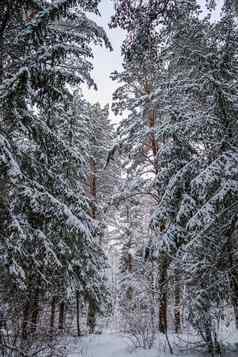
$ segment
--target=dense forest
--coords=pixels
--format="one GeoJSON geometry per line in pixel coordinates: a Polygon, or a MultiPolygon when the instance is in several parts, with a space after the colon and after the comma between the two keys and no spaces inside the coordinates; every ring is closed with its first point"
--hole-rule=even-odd
{"type": "MultiPolygon", "coordinates": [[[[107,346],[118,335],[128,339],[135,353],[144,351],[140,356],[163,356],[238,355],[238,0],[207,0],[204,7],[197,0],[115,0],[109,28],[120,28],[126,36],[121,46],[122,69],[107,74],[117,85],[110,104],[91,103],[84,91],[85,85],[97,89],[92,73],[95,46],[103,46],[107,52],[113,50],[106,31],[90,17],[99,14],[100,0],[0,0],[0,357],[48,357],[71,356],[68,346],[73,345],[73,335],[80,347],[89,334],[92,339],[108,334],[102,356],[108,357],[107,346]],[[213,14],[217,6],[222,7],[219,16],[214,20],[213,14]],[[112,123],[111,113],[118,119],[112,123]]],[[[76,356],[95,356],[81,348],[76,356]]]]}

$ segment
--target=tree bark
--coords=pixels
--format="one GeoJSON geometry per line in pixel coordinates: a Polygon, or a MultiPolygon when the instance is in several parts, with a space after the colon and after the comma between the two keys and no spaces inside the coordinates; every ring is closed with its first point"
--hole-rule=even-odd
{"type": "Polygon", "coordinates": [[[60,303],[59,308],[59,326],[58,324],[59,330],[63,331],[64,330],[65,314],[65,303],[64,301],[60,303]]]}
{"type": "Polygon", "coordinates": [[[165,255],[161,255],[159,265],[160,275],[159,280],[159,284],[160,294],[159,292],[160,297],[159,316],[159,330],[160,332],[165,334],[167,331],[167,267],[167,258],[165,255]]]}
{"type": "Polygon", "coordinates": [[[3,8],[0,5],[0,11],[2,16],[0,18],[0,24],[1,22],[0,29],[0,83],[1,83],[3,79],[4,61],[3,57],[4,53],[4,32],[7,31],[8,24],[10,19],[10,14],[12,6],[8,3],[9,4],[4,3],[3,8]]]}
{"type": "Polygon", "coordinates": [[[230,293],[231,299],[231,303],[233,307],[235,322],[236,329],[238,329],[238,278],[237,269],[236,269],[238,261],[237,260],[237,254],[236,254],[238,247],[237,241],[238,233],[238,228],[236,224],[236,221],[234,219],[231,230],[227,245],[228,247],[229,261],[230,267],[229,265],[230,274],[229,272],[230,282],[230,287],[231,291],[230,293]]]}
{"type": "MultiPolygon", "coordinates": [[[[238,328],[238,299],[236,295],[236,298],[235,299],[234,298],[232,302],[233,308],[235,319],[235,325],[237,330],[238,328]]],[[[237,296],[238,294],[238,291],[236,291],[236,294],[237,296]]]]}
{"type": "Polygon", "coordinates": [[[80,292],[76,291],[76,312],[77,328],[77,335],[80,336],[81,336],[80,324],[79,315],[79,309],[80,311],[79,304],[79,293],[80,292]]]}
{"type": "MultiPolygon", "coordinates": [[[[153,164],[155,172],[155,176],[156,175],[158,174],[158,170],[157,155],[159,150],[159,146],[156,140],[154,131],[156,123],[156,112],[154,109],[150,109],[148,113],[148,128],[152,129],[152,131],[150,135],[148,144],[146,145],[144,149],[145,153],[152,151],[153,157],[153,164]]],[[[144,86],[144,90],[146,95],[150,95],[152,91],[152,88],[151,81],[145,81],[144,86]]]]}
{"type": "Polygon", "coordinates": [[[32,310],[31,327],[31,332],[34,333],[36,332],[37,324],[39,313],[39,299],[40,291],[39,286],[35,291],[35,292],[32,305],[32,310]]]}
{"type": "Polygon", "coordinates": [[[96,164],[95,160],[91,160],[91,168],[90,185],[90,192],[93,199],[92,210],[92,218],[95,219],[96,217],[96,209],[97,191],[97,181],[96,176],[97,172],[96,168],[96,164]]]}
{"type": "Polygon", "coordinates": [[[214,354],[215,348],[213,341],[212,334],[212,330],[211,323],[210,314],[208,311],[209,317],[209,318],[205,323],[205,336],[208,349],[208,353],[214,354]]]}
{"type": "MultiPolygon", "coordinates": [[[[159,263],[159,276],[160,274],[159,283],[160,294],[159,319],[159,331],[163,333],[167,333],[167,275],[168,263],[167,259],[165,255],[161,255],[159,263]]],[[[156,140],[154,131],[156,124],[156,112],[153,108],[148,111],[148,127],[152,130],[150,136],[149,141],[145,149],[145,153],[151,151],[153,156],[153,166],[156,177],[158,173],[158,165],[157,158],[159,150],[159,146],[156,140]]],[[[152,92],[152,84],[150,80],[146,80],[144,83],[144,90],[146,95],[150,95],[152,92]]]]}
{"type": "Polygon", "coordinates": [[[233,307],[235,322],[236,329],[238,329],[238,288],[237,277],[233,275],[236,273],[232,273],[230,274],[231,288],[231,302],[233,307]]]}
{"type": "Polygon", "coordinates": [[[28,325],[30,317],[30,303],[31,302],[27,301],[24,306],[23,313],[22,331],[22,339],[25,340],[27,339],[28,333],[28,325]]]}
{"type": "Polygon", "coordinates": [[[180,306],[181,300],[181,282],[179,269],[175,268],[174,275],[174,289],[175,307],[175,317],[174,315],[175,321],[175,332],[177,333],[181,332],[181,310],[180,306]]]}
{"type": "Polygon", "coordinates": [[[89,334],[93,334],[95,332],[96,322],[96,304],[93,299],[89,301],[88,311],[87,324],[89,328],[89,334]]]}
{"type": "Polygon", "coordinates": [[[53,335],[54,331],[55,318],[56,302],[56,297],[54,297],[52,298],[51,307],[50,323],[50,334],[53,335]]]}
{"type": "MultiPolygon", "coordinates": [[[[94,159],[92,159],[91,162],[91,166],[90,187],[90,192],[93,199],[92,209],[91,214],[93,219],[96,219],[97,209],[96,205],[97,197],[97,170],[96,163],[94,159]]],[[[92,334],[94,333],[96,324],[96,308],[95,303],[93,299],[89,298],[88,304],[89,302],[88,309],[87,324],[89,328],[89,333],[92,334]]]]}

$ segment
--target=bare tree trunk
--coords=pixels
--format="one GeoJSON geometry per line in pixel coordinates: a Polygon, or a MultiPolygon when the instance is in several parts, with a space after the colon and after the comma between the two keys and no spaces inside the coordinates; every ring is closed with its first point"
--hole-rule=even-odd
{"type": "MultiPolygon", "coordinates": [[[[96,219],[97,210],[96,206],[97,196],[97,170],[96,163],[94,159],[92,159],[91,162],[91,166],[90,187],[90,192],[92,196],[93,200],[92,211],[92,219],[96,219]]],[[[95,302],[90,296],[89,298],[87,324],[89,328],[89,333],[92,334],[94,333],[96,324],[96,309],[95,302]]]]}
{"type": "Polygon", "coordinates": [[[50,332],[52,336],[54,332],[55,317],[56,305],[56,298],[55,295],[52,299],[51,306],[50,324],[50,332]]]}
{"type": "MultiPolygon", "coordinates": [[[[237,298],[233,300],[232,305],[233,303],[233,308],[235,319],[235,325],[237,330],[238,328],[238,300],[237,298]]],[[[237,291],[236,294],[238,293],[237,291]]]]}
{"type": "Polygon", "coordinates": [[[175,332],[177,333],[181,332],[181,310],[180,306],[181,300],[181,283],[180,274],[179,270],[175,268],[174,275],[174,288],[175,306],[175,317],[174,315],[175,321],[175,332]]]}
{"type": "Polygon", "coordinates": [[[22,339],[25,340],[27,339],[28,333],[28,325],[30,317],[30,303],[31,302],[27,301],[24,306],[23,313],[22,331],[22,339]]]}
{"type": "Polygon", "coordinates": [[[59,330],[63,331],[64,330],[65,314],[65,303],[64,301],[60,303],[59,308],[59,324],[58,326],[59,330]]]}
{"type": "MultiPolygon", "coordinates": [[[[159,146],[156,140],[154,131],[156,124],[156,111],[153,109],[151,109],[148,114],[148,128],[152,129],[150,136],[149,141],[145,148],[145,153],[152,151],[153,159],[153,164],[155,172],[155,176],[156,174],[157,176],[158,172],[157,155],[159,150],[159,146]]],[[[150,95],[152,92],[152,88],[151,81],[145,81],[144,86],[144,90],[146,95],[150,95]]]]}
{"type": "Polygon", "coordinates": [[[96,322],[96,305],[93,299],[89,301],[88,311],[87,324],[89,328],[89,334],[93,334],[95,332],[96,322]]]}
{"type": "Polygon", "coordinates": [[[92,212],[92,218],[96,219],[96,209],[97,191],[97,173],[96,164],[95,160],[91,160],[91,168],[90,185],[90,192],[93,199],[92,212]]]}
{"type": "Polygon", "coordinates": [[[235,320],[235,325],[238,330],[238,278],[237,269],[236,269],[238,261],[237,260],[237,252],[238,246],[237,242],[238,234],[238,228],[236,224],[236,219],[233,223],[227,245],[229,257],[230,269],[229,278],[230,276],[230,284],[231,294],[230,292],[231,299],[231,303],[233,307],[234,314],[235,320]]]}
{"type": "Polygon", "coordinates": [[[35,292],[32,304],[32,310],[31,327],[31,332],[34,333],[35,333],[37,327],[37,323],[39,314],[39,297],[40,291],[38,287],[35,292]]]}
{"type": "Polygon", "coordinates": [[[212,333],[211,321],[210,316],[209,317],[208,321],[206,321],[205,326],[205,334],[208,350],[208,352],[212,354],[213,355],[214,355],[215,347],[213,342],[212,333]]]}
{"type": "Polygon", "coordinates": [[[12,6],[9,1],[8,3],[4,2],[3,5],[3,9],[1,5],[0,6],[0,50],[0,84],[3,78],[4,62],[3,56],[4,54],[4,34],[7,30],[8,24],[10,19],[12,6]]]}
{"type": "MultiPolygon", "coordinates": [[[[159,282],[160,296],[159,319],[159,331],[166,334],[167,328],[167,275],[168,263],[165,254],[158,259],[160,260],[159,265],[159,276],[160,274],[159,282]]],[[[156,111],[152,108],[148,113],[148,126],[151,130],[151,132],[148,144],[145,147],[145,153],[152,152],[153,158],[153,165],[155,176],[157,176],[158,172],[158,161],[157,163],[158,158],[159,146],[156,140],[154,130],[156,126],[156,111]]],[[[144,83],[144,90],[146,95],[150,95],[152,92],[152,84],[150,80],[146,80],[144,83]]]]}
{"type": "Polygon", "coordinates": [[[160,295],[159,318],[159,330],[160,332],[165,334],[167,331],[167,259],[165,255],[161,255],[159,267],[160,271],[159,283],[160,295]]]}
{"type": "MultiPolygon", "coordinates": [[[[158,173],[158,169],[157,156],[159,148],[158,144],[156,141],[155,134],[156,133],[152,132],[150,136],[151,145],[151,149],[153,154],[153,164],[155,172],[155,175],[159,174],[158,173]]],[[[148,116],[149,122],[149,129],[150,127],[153,131],[155,128],[156,120],[156,114],[154,110],[151,110],[149,113],[149,118],[148,116]]]]}
{"type": "Polygon", "coordinates": [[[231,274],[230,278],[231,282],[231,301],[233,308],[235,320],[235,325],[237,330],[238,328],[238,285],[236,277],[231,274]]]}
{"type": "Polygon", "coordinates": [[[160,301],[159,314],[159,331],[164,334],[167,332],[167,294],[164,292],[161,297],[160,301]]]}
{"type": "Polygon", "coordinates": [[[77,335],[80,336],[81,336],[80,324],[79,315],[79,309],[80,311],[79,304],[79,293],[80,292],[76,291],[76,311],[77,327],[77,335]]]}

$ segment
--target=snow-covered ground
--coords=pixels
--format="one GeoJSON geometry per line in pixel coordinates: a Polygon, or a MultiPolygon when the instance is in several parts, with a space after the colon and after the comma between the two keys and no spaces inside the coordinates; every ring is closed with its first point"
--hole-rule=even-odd
{"type": "MultiPolygon", "coordinates": [[[[171,356],[166,346],[166,342],[162,340],[158,340],[157,347],[150,350],[138,349],[133,349],[132,345],[128,339],[118,334],[104,333],[105,334],[78,338],[74,338],[70,339],[69,344],[71,352],[69,353],[69,357],[167,357],[171,356]]],[[[188,350],[187,352],[181,352],[175,351],[174,355],[177,357],[193,357],[206,356],[203,354],[196,353],[188,350]]],[[[238,357],[238,350],[235,352],[227,352],[226,357],[238,357]]]]}
{"type": "Polygon", "coordinates": [[[115,334],[111,334],[107,333],[107,334],[84,337],[79,340],[75,338],[75,340],[72,344],[72,351],[69,356],[72,357],[120,357],[128,357],[126,356],[135,357],[158,357],[158,349],[148,350],[141,349],[133,350],[131,345],[128,339],[119,335],[115,334]]]}

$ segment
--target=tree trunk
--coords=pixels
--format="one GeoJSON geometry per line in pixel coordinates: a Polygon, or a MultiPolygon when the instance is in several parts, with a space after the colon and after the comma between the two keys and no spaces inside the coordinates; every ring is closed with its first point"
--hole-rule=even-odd
{"type": "Polygon", "coordinates": [[[24,306],[23,313],[22,331],[22,339],[25,340],[27,339],[28,333],[28,326],[30,315],[30,305],[29,301],[27,301],[24,306]]]}
{"type": "MultiPolygon", "coordinates": [[[[159,150],[159,146],[156,140],[154,131],[156,124],[156,112],[154,109],[150,109],[148,115],[148,128],[152,129],[151,132],[149,139],[149,142],[145,145],[144,150],[145,153],[152,151],[153,157],[153,166],[155,171],[155,175],[159,174],[158,173],[158,169],[157,156],[159,150]]],[[[152,88],[151,81],[145,81],[144,86],[144,90],[146,95],[150,95],[152,92],[152,88]]]]}
{"type": "MultiPolygon", "coordinates": [[[[160,272],[159,273],[160,276],[159,280],[160,300],[159,305],[160,303],[159,310],[159,331],[166,334],[167,328],[167,275],[168,263],[165,255],[160,257],[159,268],[160,272]]],[[[156,177],[158,173],[158,165],[157,158],[159,150],[159,146],[156,140],[154,130],[156,126],[156,111],[152,108],[148,113],[148,122],[147,124],[149,129],[151,129],[151,132],[148,143],[145,146],[144,150],[145,154],[151,151],[153,156],[153,166],[154,172],[156,177]]],[[[144,91],[146,95],[150,95],[153,89],[152,84],[150,80],[146,80],[144,83],[144,91]]]]}
{"type": "Polygon", "coordinates": [[[79,315],[79,309],[80,311],[79,304],[79,293],[80,292],[76,291],[76,312],[77,328],[77,335],[80,336],[81,336],[80,324],[79,315]]]}
{"type": "MultiPolygon", "coordinates": [[[[90,188],[90,192],[93,199],[92,210],[92,218],[96,220],[97,209],[96,205],[97,197],[97,170],[96,163],[94,159],[91,160],[91,165],[90,188]]],[[[87,324],[89,328],[89,334],[93,334],[95,329],[96,323],[96,308],[94,300],[93,301],[90,297],[88,303],[89,303],[88,308],[87,324]]]]}
{"type": "Polygon", "coordinates": [[[166,293],[163,293],[160,300],[159,315],[159,331],[164,334],[166,333],[167,329],[167,298],[166,293]]]}
{"type": "Polygon", "coordinates": [[[211,320],[209,316],[208,322],[207,320],[205,323],[205,336],[208,349],[208,353],[214,354],[215,348],[212,337],[212,333],[211,320]]]}
{"type": "MultiPolygon", "coordinates": [[[[155,134],[153,131],[150,136],[151,145],[151,149],[153,154],[153,164],[155,172],[155,175],[159,174],[158,173],[158,166],[157,159],[158,149],[158,144],[156,141],[155,134]]],[[[156,114],[154,110],[151,110],[149,113],[149,118],[148,116],[149,122],[149,128],[153,130],[154,129],[155,129],[156,118],[156,114]]]]}
{"type": "Polygon", "coordinates": [[[9,1],[8,3],[5,2],[3,6],[3,9],[0,5],[0,10],[1,14],[0,19],[0,61],[0,83],[1,83],[3,78],[4,62],[3,56],[4,54],[4,34],[7,30],[8,24],[10,19],[12,6],[9,1]]]}
{"type": "Polygon", "coordinates": [[[159,266],[160,272],[159,284],[160,296],[159,317],[159,330],[160,332],[165,334],[167,330],[167,259],[165,255],[161,255],[160,260],[159,266]]]}
{"type": "Polygon", "coordinates": [[[89,334],[93,334],[95,332],[96,322],[96,305],[94,301],[95,300],[90,300],[89,303],[88,307],[88,311],[87,324],[89,328],[89,334]]]}
{"type": "Polygon", "coordinates": [[[180,274],[178,269],[175,269],[174,274],[174,288],[175,306],[175,317],[174,315],[175,321],[175,332],[177,333],[181,332],[181,312],[180,308],[181,298],[181,283],[180,274]]]}
{"type": "Polygon", "coordinates": [[[54,297],[52,298],[51,307],[50,323],[50,334],[53,335],[54,331],[55,316],[56,304],[56,297],[54,297]]]}
{"type": "Polygon", "coordinates": [[[235,325],[237,330],[238,328],[238,286],[237,281],[235,276],[232,276],[230,277],[231,281],[231,290],[232,288],[231,295],[231,301],[233,308],[235,320],[235,325]]]}
{"type": "Polygon", "coordinates": [[[65,302],[61,302],[59,306],[59,324],[58,326],[59,330],[63,331],[64,329],[65,313],[65,302]]]}
{"type": "Polygon", "coordinates": [[[96,176],[97,172],[96,168],[96,164],[95,160],[91,160],[91,168],[90,185],[90,192],[93,199],[92,210],[92,218],[95,219],[96,217],[96,209],[97,191],[97,181],[96,176]]]}
{"type": "Polygon", "coordinates": [[[237,330],[238,328],[238,301],[237,298],[235,302],[233,302],[233,307],[235,319],[235,325],[237,330]]]}
{"type": "Polygon", "coordinates": [[[234,220],[232,226],[229,239],[228,240],[227,245],[229,257],[230,271],[229,275],[230,281],[230,287],[231,293],[230,291],[231,303],[233,307],[233,308],[235,320],[235,325],[238,330],[238,276],[236,267],[238,262],[237,258],[237,254],[238,245],[237,241],[238,235],[238,228],[236,222],[236,220],[234,220]]]}
{"type": "Polygon", "coordinates": [[[34,295],[32,307],[32,311],[31,326],[31,332],[34,333],[36,332],[37,324],[39,313],[39,296],[40,292],[39,288],[37,288],[34,295]]]}

